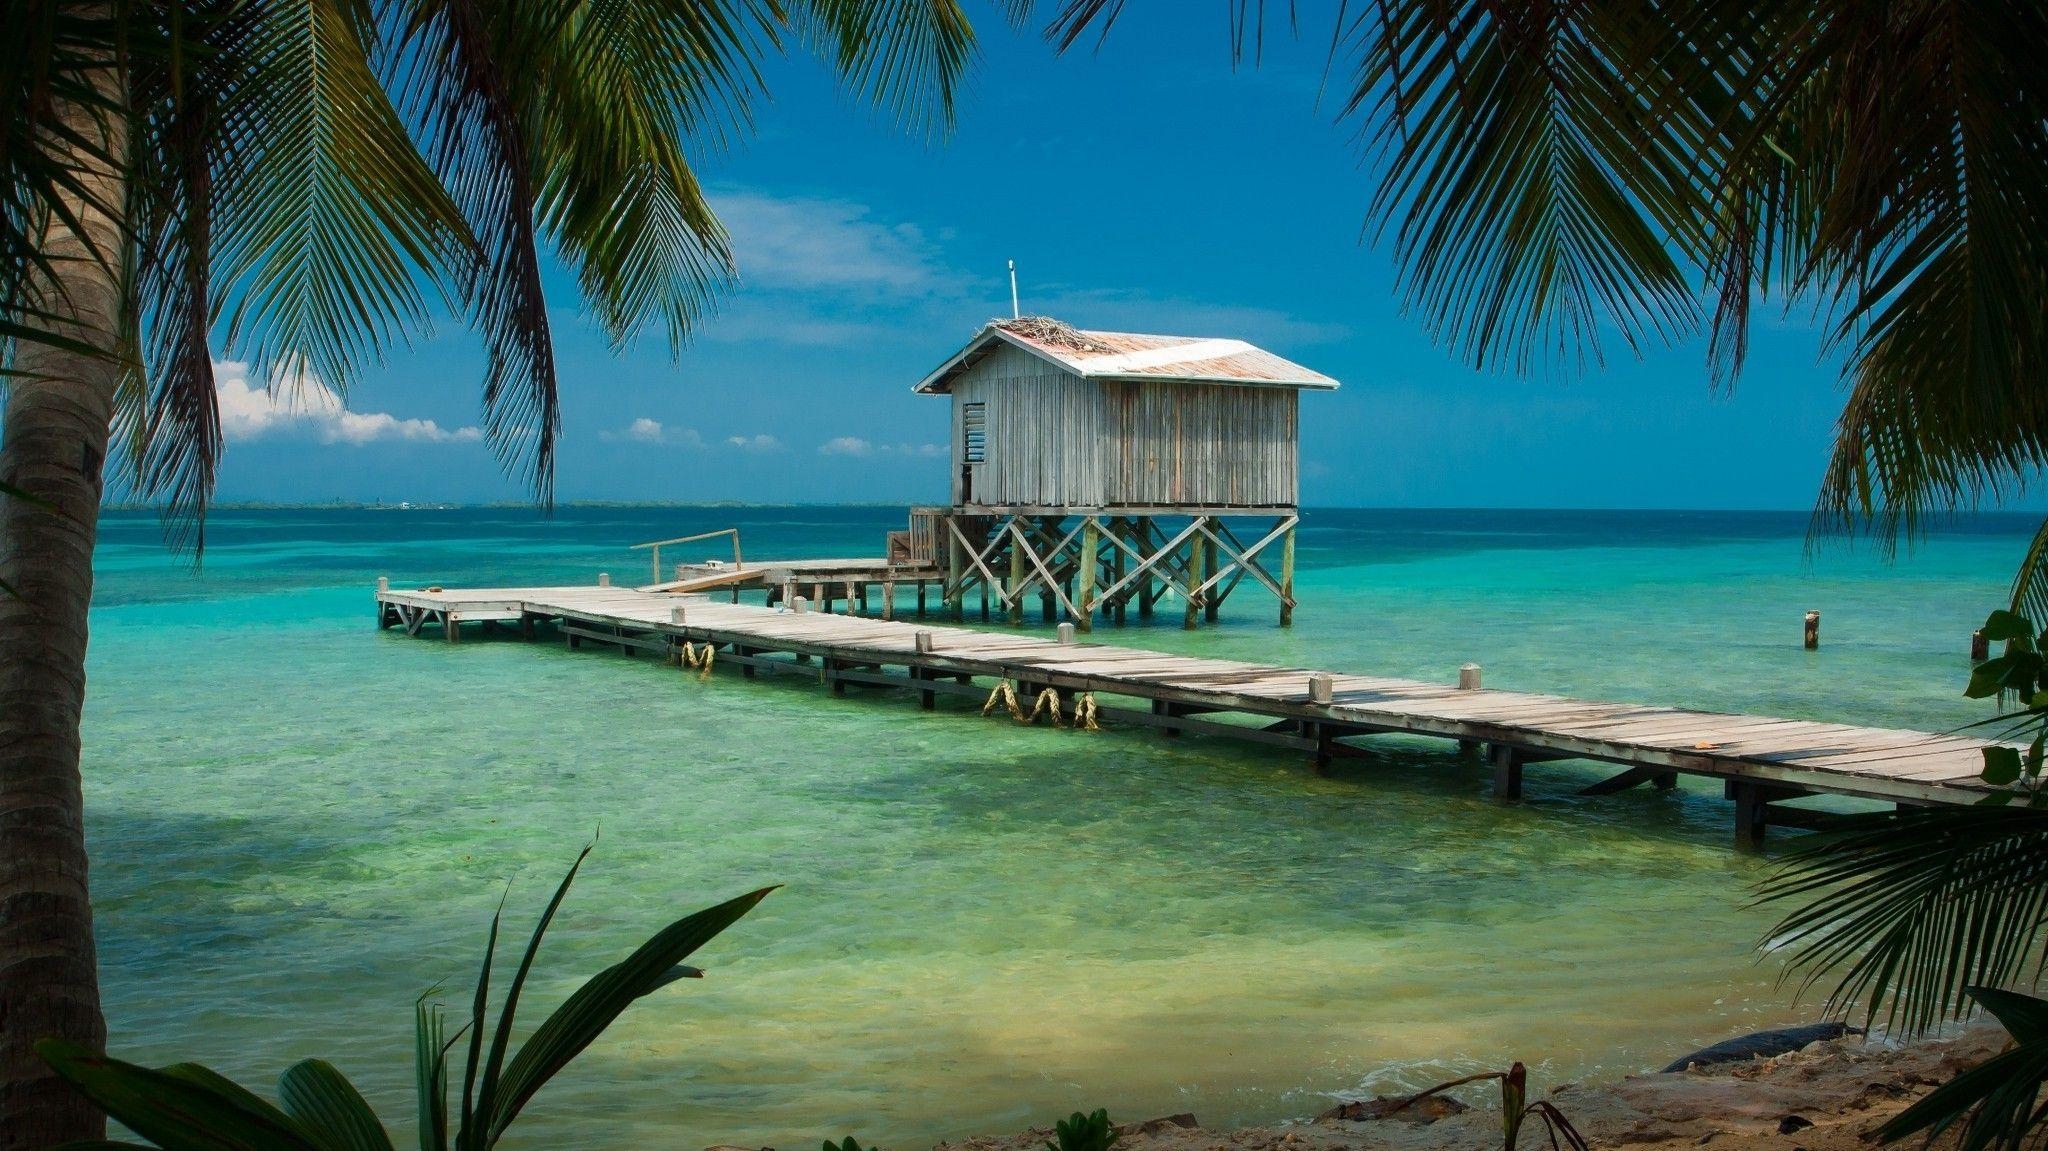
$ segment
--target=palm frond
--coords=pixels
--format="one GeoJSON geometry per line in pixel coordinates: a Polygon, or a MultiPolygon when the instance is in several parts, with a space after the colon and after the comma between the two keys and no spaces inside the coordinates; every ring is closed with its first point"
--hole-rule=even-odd
{"type": "Polygon", "coordinates": [[[860,97],[873,103],[900,123],[935,135],[952,127],[960,83],[976,51],[975,33],[956,0],[800,0],[790,11],[799,28],[836,67],[845,83],[860,97]]]}
{"type": "Polygon", "coordinates": [[[1826,1000],[1831,1013],[1860,1006],[1870,1018],[1907,1032],[1921,1032],[1967,1013],[1970,988],[2038,978],[2043,972],[2042,927],[2048,924],[2048,812],[2016,806],[1913,809],[1855,817],[1790,854],[1760,892],[1764,903],[1796,903],[1775,928],[1765,946],[1790,953],[1789,972],[1802,973],[1806,987],[1834,973],[1838,981],[1826,1000]]]}
{"type": "Polygon", "coordinates": [[[2048,520],[2044,520],[2029,543],[2027,550],[2017,569],[2010,594],[2009,610],[2030,620],[2048,620],[2048,520]]]}

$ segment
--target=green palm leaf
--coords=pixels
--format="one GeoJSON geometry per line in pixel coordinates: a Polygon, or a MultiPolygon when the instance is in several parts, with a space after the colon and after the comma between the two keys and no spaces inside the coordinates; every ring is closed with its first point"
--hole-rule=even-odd
{"type": "Polygon", "coordinates": [[[2043,971],[2042,927],[2048,924],[2048,813],[2018,806],[1916,809],[1851,817],[1841,827],[1793,851],[1761,891],[1764,902],[1797,902],[1773,931],[1767,947],[1790,954],[1789,970],[1803,973],[1807,985],[1839,972],[1826,1006],[1833,1012],[1856,1006],[1900,1031],[1921,1032],[1967,1013],[1971,988],[2039,978],[2043,971]]]}
{"type": "Polygon", "coordinates": [[[393,1151],[392,1141],[367,1101],[342,1073],[324,1060],[310,1059],[291,1066],[279,1080],[279,1104],[320,1146],[321,1151],[393,1151]]]}
{"type": "Polygon", "coordinates": [[[677,965],[757,905],[775,888],[764,888],[696,913],[667,926],[625,959],[588,980],[537,1028],[508,1064],[488,1122],[486,1146],[493,1145],[536,1092],[601,1034],[635,1000],[689,973],[677,965]]]}
{"type": "Polygon", "coordinates": [[[287,1115],[219,1076],[188,1066],[157,1071],[117,1060],[76,1045],[46,1039],[37,1045],[37,1052],[63,1077],[111,1116],[164,1151],[323,1151],[287,1115]]]}

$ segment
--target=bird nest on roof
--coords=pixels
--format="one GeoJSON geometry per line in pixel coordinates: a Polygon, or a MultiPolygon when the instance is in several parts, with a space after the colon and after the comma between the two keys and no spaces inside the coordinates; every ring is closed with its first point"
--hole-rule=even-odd
{"type": "Polygon", "coordinates": [[[1109,347],[1090,339],[1079,330],[1066,323],[1050,317],[1038,316],[1026,316],[1012,319],[999,319],[992,322],[992,326],[1029,339],[1083,353],[1108,353],[1109,347]]]}

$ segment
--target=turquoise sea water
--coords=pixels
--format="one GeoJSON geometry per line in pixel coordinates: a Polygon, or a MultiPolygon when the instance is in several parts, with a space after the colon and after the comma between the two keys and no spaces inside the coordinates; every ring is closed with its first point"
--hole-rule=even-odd
{"type": "MultiPolygon", "coordinates": [[[[464,999],[491,911],[510,886],[508,921],[517,937],[593,831],[602,841],[544,950],[531,1019],[667,918],[768,882],[787,886],[698,957],[711,974],[646,999],[530,1107],[514,1145],[809,1147],[847,1133],[902,1149],[1106,1105],[1120,1119],[1191,1110],[1211,1126],[1321,1111],[1335,1094],[1391,1089],[1522,1058],[1544,1082],[1658,1066],[1690,1045],[1809,1015],[1751,948],[1773,916],[1746,903],[1764,864],[1730,853],[1728,807],[1708,789],[1578,799],[1591,766],[1532,767],[1526,805],[1495,807],[1480,768],[1429,742],[1393,740],[1320,780],[1293,754],[1217,741],[1032,729],[877,693],[836,698],[794,679],[696,681],[650,661],[508,641],[444,645],[373,629],[373,580],[472,586],[636,579],[644,558],[626,543],[740,524],[750,556],[874,554],[903,509],[569,508],[544,521],[527,510],[223,511],[213,518],[203,574],[166,555],[149,515],[114,514],[106,524],[93,626],[86,768],[102,967],[114,1051],[151,1063],[192,1057],[264,1086],[291,1060],[318,1054],[342,1066],[400,1128],[410,1122],[411,1003],[435,982],[464,999]]],[[[1984,714],[1960,697],[1969,631],[1998,600],[2031,526],[2025,518],[1971,520],[1889,567],[1868,553],[1804,554],[1804,516],[1778,514],[1317,511],[1304,520],[1297,626],[1282,632],[1256,589],[1241,590],[1218,627],[1187,635],[1174,615],[1100,639],[1448,681],[1465,660],[1483,663],[1488,686],[1923,728],[1947,728],[1984,714]],[[1800,618],[1823,610],[1823,650],[1799,649],[1800,618]]]]}

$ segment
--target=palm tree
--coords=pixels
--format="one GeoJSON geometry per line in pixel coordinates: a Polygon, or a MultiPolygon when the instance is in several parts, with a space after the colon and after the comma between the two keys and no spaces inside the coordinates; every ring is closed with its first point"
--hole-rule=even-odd
{"type": "MultiPolygon", "coordinates": [[[[1993,503],[2020,491],[2048,465],[2048,19],[2039,0],[1536,0],[1374,0],[1341,6],[1329,35],[1329,86],[1365,150],[1378,184],[1366,208],[1371,236],[1391,243],[1407,305],[1433,336],[1477,366],[1521,372],[1582,370],[1616,339],[1629,351],[1703,338],[1714,379],[1730,387],[1741,373],[1751,314],[1763,303],[1812,313],[1841,363],[1847,397],[1815,510],[1816,531],[1869,529],[1886,547],[1913,538],[1931,516],[1993,503]]],[[[2030,747],[1987,755],[1986,780],[2015,787],[2009,805],[1872,815],[1798,853],[1766,894],[1801,902],[1780,930],[1806,975],[1840,978],[1830,1005],[1861,1008],[1909,1033],[1984,1005],[2020,1040],[2011,1058],[1943,1089],[1885,1137],[1968,1121],[1967,1145],[2013,1144],[2048,1115],[2033,1102],[2048,1074],[2048,1002],[1995,990],[2048,975],[2048,788],[2042,787],[2047,708],[2048,526],[2045,522],[2015,578],[2011,608],[1986,626],[2013,646],[1973,677],[1970,695],[2015,695],[2028,709],[2002,721],[2030,747]]],[[[1064,0],[1045,31],[1062,48],[1110,31],[1125,0],[1064,0]]],[[[1239,54],[1262,47],[1264,0],[1229,0],[1226,8],[1239,54]]]]}
{"type": "Polygon", "coordinates": [[[953,0],[25,0],[8,0],[1,17],[0,122],[0,368],[8,385],[0,473],[0,1149],[35,1148],[102,1135],[103,1119],[41,1064],[31,1045],[48,1036],[96,1049],[104,1039],[95,975],[78,761],[92,551],[107,455],[120,453],[139,492],[165,502],[174,537],[198,553],[221,443],[211,362],[217,340],[288,388],[307,371],[338,386],[421,330],[442,300],[484,336],[483,425],[502,460],[549,500],[560,411],[541,267],[550,256],[575,274],[585,303],[619,346],[653,323],[678,347],[732,274],[726,238],[692,171],[690,155],[744,135],[764,86],[762,60],[793,47],[820,53],[854,92],[916,131],[949,127],[955,90],[974,51],[973,30],[953,0]]]}

